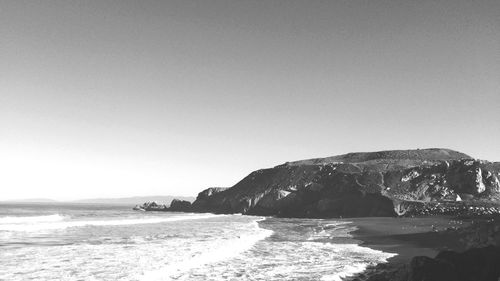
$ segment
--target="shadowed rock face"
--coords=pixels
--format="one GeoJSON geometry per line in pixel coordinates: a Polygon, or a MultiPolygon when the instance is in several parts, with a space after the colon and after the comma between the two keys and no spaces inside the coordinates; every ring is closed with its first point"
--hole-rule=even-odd
{"type": "Polygon", "coordinates": [[[200,193],[192,206],[194,211],[222,213],[238,213],[258,215],[274,215],[290,217],[325,217],[386,216],[403,215],[416,209],[442,202],[498,202],[500,191],[500,164],[476,160],[465,154],[447,149],[423,149],[373,152],[369,153],[353,153],[325,158],[312,159],[286,163],[272,168],[255,171],[230,188],[210,188],[200,193]]]}
{"type": "Polygon", "coordinates": [[[213,200],[215,194],[219,193],[226,190],[228,188],[216,187],[212,187],[206,189],[199,193],[196,200],[192,203],[191,207],[195,210],[203,212],[209,212],[226,213],[230,213],[232,212],[214,211],[219,209],[218,203],[217,202],[213,200]],[[208,211],[211,210],[213,211],[208,211]]]}
{"type": "Polygon", "coordinates": [[[168,209],[168,211],[186,212],[190,210],[191,208],[191,202],[183,200],[173,199],[168,209]]]}

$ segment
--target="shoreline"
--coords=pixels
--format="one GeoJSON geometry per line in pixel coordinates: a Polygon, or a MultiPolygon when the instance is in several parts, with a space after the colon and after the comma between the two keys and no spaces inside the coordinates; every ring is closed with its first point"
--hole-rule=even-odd
{"type": "Polygon", "coordinates": [[[354,239],[361,241],[360,245],[374,249],[398,254],[387,261],[393,263],[405,262],[415,256],[423,255],[432,257],[441,251],[446,249],[451,250],[459,250],[456,242],[445,239],[438,234],[449,228],[466,227],[471,224],[471,220],[461,220],[445,216],[434,216],[432,217],[404,218],[382,217],[350,218],[349,220],[357,229],[350,233],[354,239]]]}
{"type": "MultiPolygon", "coordinates": [[[[485,216],[460,217],[445,215],[433,215],[429,216],[409,217],[362,217],[340,218],[308,218],[312,220],[333,220],[343,222],[355,229],[349,231],[350,237],[357,245],[379,251],[396,254],[395,256],[387,258],[386,262],[369,265],[361,272],[341,278],[345,281],[392,281],[415,280],[440,280],[444,275],[451,278],[446,280],[489,281],[497,280],[500,275],[500,268],[494,265],[500,263],[500,216],[495,215],[485,216]],[[497,279],[475,279],[478,274],[496,276],[497,279]],[[461,275],[466,279],[452,279],[461,275]]],[[[274,216],[258,216],[266,219],[287,219],[274,216]]],[[[307,218],[287,218],[292,219],[309,219],[307,218]]]]}

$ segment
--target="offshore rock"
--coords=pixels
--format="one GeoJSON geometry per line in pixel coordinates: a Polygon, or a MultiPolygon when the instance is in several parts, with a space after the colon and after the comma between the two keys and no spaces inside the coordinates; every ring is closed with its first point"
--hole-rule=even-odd
{"type": "Polygon", "coordinates": [[[157,202],[153,201],[148,201],[150,202],[146,202],[139,206],[140,205],[136,205],[133,209],[135,210],[154,211],[165,211],[168,209],[166,205],[162,204],[158,204],[157,202]]]}

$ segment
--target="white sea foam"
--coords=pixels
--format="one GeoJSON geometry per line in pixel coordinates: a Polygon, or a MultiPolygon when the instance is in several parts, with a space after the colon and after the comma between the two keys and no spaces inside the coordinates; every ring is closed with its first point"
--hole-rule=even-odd
{"type": "Polygon", "coordinates": [[[325,239],[330,239],[340,237],[351,237],[353,236],[349,233],[356,228],[354,226],[350,226],[351,222],[343,221],[338,222],[330,223],[322,225],[318,225],[317,227],[313,229],[311,235],[306,239],[309,241],[325,239]]]}
{"type": "Polygon", "coordinates": [[[51,214],[53,215],[35,216],[12,216],[0,217],[0,224],[15,224],[32,223],[51,222],[55,222],[64,220],[65,217],[61,215],[57,214],[51,214]]]}
{"type": "Polygon", "coordinates": [[[194,220],[187,223],[151,225],[134,225],[129,228],[120,230],[113,227],[106,229],[76,229],[82,232],[101,233],[96,239],[103,243],[92,243],[82,242],[73,244],[47,247],[28,246],[15,248],[8,251],[0,251],[0,260],[2,264],[0,271],[0,280],[22,281],[27,280],[145,280],[191,280],[188,273],[193,269],[206,267],[208,264],[228,261],[250,249],[259,241],[269,236],[273,231],[259,228],[255,217],[237,216],[214,216],[214,219],[200,220],[194,220]],[[103,236],[104,233],[110,235],[110,231],[118,231],[120,235],[103,236]],[[133,236],[128,236],[124,231],[128,231],[133,236]]]}
{"type": "MultiPolygon", "coordinates": [[[[271,281],[294,280],[310,280],[339,281],[344,278],[360,272],[370,265],[384,262],[395,254],[380,251],[360,246],[351,237],[348,232],[356,228],[346,222],[337,222],[326,224],[319,222],[317,226],[311,227],[310,237],[302,237],[302,240],[297,238],[297,234],[302,235],[300,231],[296,233],[297,224],[286,222],[290,226],[283,228],[282,224],[279,228],[289,234],[288,239],[266,239],[256,244],[251,250],[233,258],[229,261],[208,264],[202,267],[195,268],[184,274],[179,280],[201,281],[232,280],[262,280],[271,281]],[[336,241],[345,241],[340,243],[331,243],[332,239],[336,241]]],[[[278,237],[284,237],[282,232],[278,237]]]]}
{"type": "Polygon", "coordinates": [[[363,271],[367,266],[384,262],[395,254],[387,253],[353,244],[341,244],[310,242],[292,242],[288,241],[274,242],[266,240],[242,257],[233,259],[229,263],[223,262],[192,270],[186,279],[181,280],[205,281],[226,280],[262,280],[271,281],[294,280],[309,280],[340,281],[344,278],[363,271]]]}
{"type": "MultiPolygon", "coordinates": [[[[365,270],[369,264],[357,263],[359,264],[354,263],[356,264],[350,264],[343,267],[342,272],[334,274],[327,274],[323,275],[320,279],[322,281],[343,281],[345,278],[350,277],[365,270]]],[[[380,262],[375,262],[377,263],[381,262],[379,261],[380,262]]]]}
{"type": "Polygon", "coordinates": [[[34,217],[31,220],[30,217],[23,217],[19,220],[13,219],[16,217],[4,217],[5,221],[11,223],[6,223],[0,224],[0,230],[9,231],[29,231],[50,230],[63,229],[72,227],[95,226],[119,226],[124,225],[147,224],[192,220],[204,219],[214,217],[219,215],[207,214],[202,214],[198,215],[194,215],[186,216],[186,215],[170,217],[135,218],[112,220],[72,220],[62,221],[64,217],[57,215],[34,217]]]}
{"type": "Polygon", "coordinates": [[[32,232],[0,231],[13,234],[11,238],[3,240],[4,244],[12,243],[12,247],[4,247],[0,253],[0,280],[18,281],[31,280],[96,280],[145,281],[168,280],[189,281],[256,280],[276,281],[289,280],[309,280],[336,281],[364,270],[367,266],[385,261],[394,254],[382,252],[357,245],[348,235],[353,226],[345,222],[301,220],[272,219],[258,224],[259,218],[246,216],[222,216],[206,214],[168,214],[164,216],[153,214],[130,214],[132,217],[118,219],[114,216],[101,217],[97,220],[78,220],[62,216],[62,221],[12,223],[8,221],[0,226],[15,225],[29,229],[39,229],[41,225],[50,229],[74,227],[71,231],[51,231],[49,235],[32,232]],[[108,227],[76,227],[74,226],[104,226],[108,227]],[[271,237],[273,232],[267,227],[277,232],[271,237]]]}
{"type": "Polygon", "coordinates": [[[224,237],[212,240],[197,246],[201,247],[197,253],[191,256],[187,256],[183,259],[166,265],[159,269],[146,272],[137,279],[145,281],[162,280],[189,280],[192,278],[187,274],[189,270],[199,268],[208,264],[224,261],[237,256],[242,253],[252,248],[257,242],[270,236],[274,231],[260,228],[257,222],[265,219],[261,218],[250,223],[245,226],[238,229],[224,237]]]}

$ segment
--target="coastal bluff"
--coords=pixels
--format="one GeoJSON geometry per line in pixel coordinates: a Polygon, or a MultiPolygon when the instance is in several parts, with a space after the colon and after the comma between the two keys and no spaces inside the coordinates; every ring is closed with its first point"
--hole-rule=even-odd
{"type": "Polygon", "coordinates": [[[189,206],[183,205],[183,211],[220,213],[224,214],[239,213],[251,215],[268,215],[284,217],[298,217],[317,218],[340,217],[389,216],[407,216],[423,214],[466,214],[475,213],[479,215],[500,212],[498,205],[500,201],[500,163],[474,159],[466,154],[448,149],[433,148],[425,149],[352,153],[336,156],[289,162],[270,168],[254,171],[230,188],[209,188],[199,193],[197,199],[189,206]]]}

